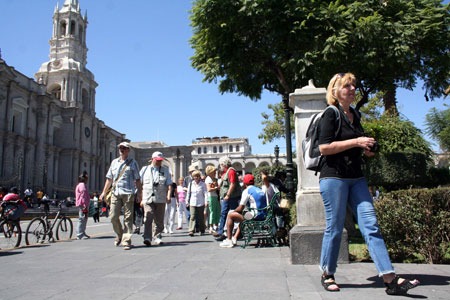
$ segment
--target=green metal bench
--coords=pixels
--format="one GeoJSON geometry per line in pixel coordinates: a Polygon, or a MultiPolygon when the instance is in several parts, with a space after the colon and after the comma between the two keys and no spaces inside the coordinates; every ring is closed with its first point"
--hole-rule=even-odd
{"type": "Polygon", "coordinates": [[[264,240],[274,247],[277,246],[276,235],[276,227],[274,213],[274,209],[275,203],[279,197],[279,193],[275,193],[270,201],[269,205],[264,208],[260,209],[255,209],[247,208],[246,210],[254,210],[254,216],[257,216],[259,212],[264,211],[266,212],[266,217],[261,220],[254,219],[245,220],[240,224],[241,234],[242,234],[244,243],[241,247],[245,248],[253,239],[264,240]]]}

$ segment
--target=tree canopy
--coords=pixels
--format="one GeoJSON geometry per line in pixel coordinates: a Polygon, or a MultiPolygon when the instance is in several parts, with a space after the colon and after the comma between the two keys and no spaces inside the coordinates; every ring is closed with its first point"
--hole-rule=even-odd
{"type": "Polygon", "coordinates": [[[430,137],[438,142],[441,149],[446,152],[450,152],[450,108],[444,109],[446,110],[439,111],[435,108],[432,108],[426,116],[426,132],[430,137]]]}
{"type": "Polygon", "coordinates": [[[382,91],[386,111],[396,111],[395,91],[397,87],[414,89],[418,78],[423,80],[427,100],[442,96],[445,89],[450,85],[449,20],[449,5],[443,5],[440,0],[366,0],[362,1],[326,0],[195,0],[191,13],[191,24],[194,32],[190,42],[195,52],[191,59],[193,67],[202,73],[206,82],[218,82],[220,93],[231,92],[246,96],[255,101],[260,100],[263,89],[280,94],[285,102],[294,89],[305,85],[309,79],[314,79],[316,86],[326,86],[329,79],[337,72],[354,72],[360,81],[358,87],[363,96],[358,106],[365,104],[370,94],[382,91]]]}

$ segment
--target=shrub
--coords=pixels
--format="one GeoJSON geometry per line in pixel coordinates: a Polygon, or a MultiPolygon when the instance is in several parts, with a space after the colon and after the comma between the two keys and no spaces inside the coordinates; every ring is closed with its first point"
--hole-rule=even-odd
{"type": "Polygon", "coordinates": [[[384,195],[383,199],[375,202],[375,206],[381,230],[393,261],[403,262],[406,261],[424,261],[428,263],[448,263],[448,253],[450,249],[450,188],[440,188],[438,189],[420,189],[402,190],[388,193],[384,195]]]}
{"type": "Polygon", "coordinates": [[[390,153],[380,153],[373,158],[366,161],[365,172],[368,179],[369,185],[382,186],[386,189],[389,190],[405,189],[411,186],[418,187],[423,187],[424,183],[428,183],[428,162],[429,158],[423,153],[411,153],[394,152],[390,153]]]}
{"type": "Polygon", "coordinates": [[[450,184],[450,172],[449,168],[439,168],[433,167],[428,170],[428,186],[431,187],[442,186],[450,184]]]}

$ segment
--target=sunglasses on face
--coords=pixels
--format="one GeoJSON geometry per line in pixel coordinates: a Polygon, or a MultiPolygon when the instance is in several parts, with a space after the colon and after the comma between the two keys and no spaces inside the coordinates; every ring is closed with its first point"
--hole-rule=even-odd
{"type": "Polygon", "coordinates": [[[345,75],[345,73],[339,73],[337,74],[332,87],[334,88],[338,79],[343,78],[345,75]]]}

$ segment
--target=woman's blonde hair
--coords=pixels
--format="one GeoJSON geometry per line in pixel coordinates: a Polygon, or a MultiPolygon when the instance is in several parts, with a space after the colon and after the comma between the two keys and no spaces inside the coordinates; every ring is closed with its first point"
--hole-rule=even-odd
{"type": "Polygon", "coordinates": [[[354,74],[350,73],[336,73],[331,79],[328,85],[326,97],[327,103],[329,105],[339,106],[339,102],[337,97],[336,92],[339,88],[346,85],[347,84],[351,84],[355,86],[356,86],[356,78],[354,74]]]}

